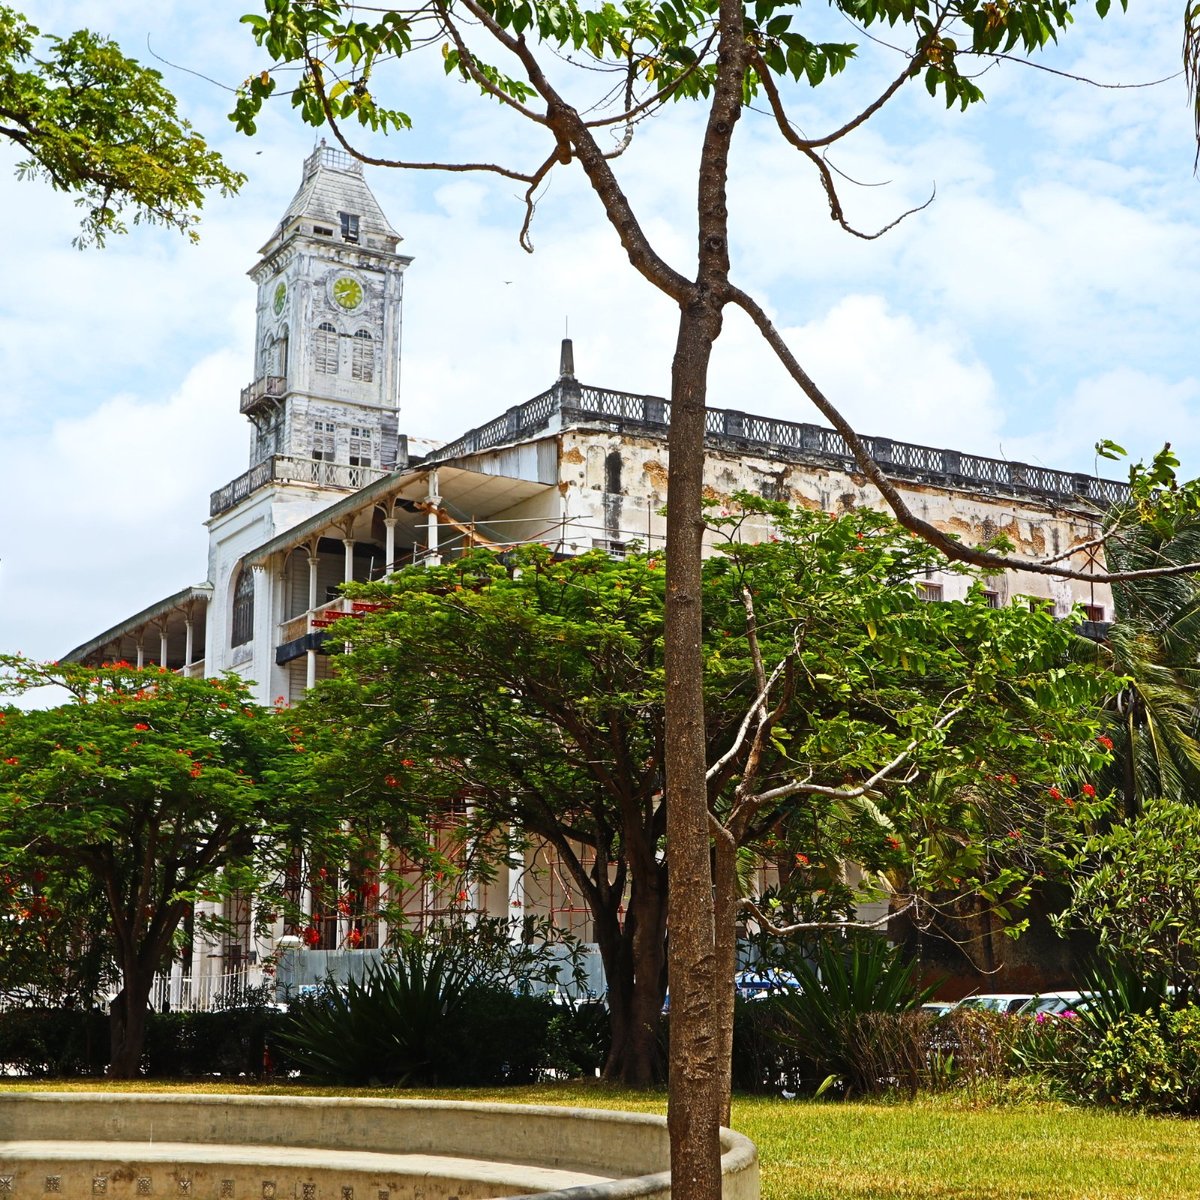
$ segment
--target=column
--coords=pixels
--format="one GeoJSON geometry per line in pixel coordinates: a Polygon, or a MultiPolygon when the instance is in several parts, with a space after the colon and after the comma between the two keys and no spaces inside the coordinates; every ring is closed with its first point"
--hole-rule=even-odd
{"type": "Polygon", "coordinates": [[[183,671],[184,676],[189,675],[194,653],[194,622],[190,613],[185,619],[185,645],[183,671]]]}
{"type": "Polygon", "coordinates": [[[139,633],[137,647],[136,666],[139,670],[144,668],[145,663],[143,638],[143,634],[139,633]]]}
{"type": "Polygon", "coordinates": [[[439,531],[437,510],[440,505],[440,496],[438,486],[438,476],[436,470],[430,473],[427,500],[429,506],[427,518],[427,534],[428,552],[426,560],[426,566],[439,566],[442,562],[442,558],[439,552],[439,531]]]}
{"type": "Polygon", "coordinates": [[[160,667],[165,668],[168,666],[168,648],[167,625],[165,618],[163,622],[160,626],[160,654],[159,663],[160,667]]]}
{"type": "MultiPolygon", "coordinates": [[[[308,604],[309,616],[307,631],[311,636],[312,630],[311,622],[313,610],[317,607],[319,558],[315,541],[310,547],[310,552],[308,557],[309,575],[308,604]]],[[[310,646],[307,651],[306,662],[306,689],[310,690],[315,686],[316,678],[317,654],[316,650],[310,646]]]]}
{"type": "Polygon", "coordinates": [[[385,543],[385,562],[384,575],[391,574],[395,569],[395,533],[398,520],[394,515],[383,518],[386,532],[385,543]]]}

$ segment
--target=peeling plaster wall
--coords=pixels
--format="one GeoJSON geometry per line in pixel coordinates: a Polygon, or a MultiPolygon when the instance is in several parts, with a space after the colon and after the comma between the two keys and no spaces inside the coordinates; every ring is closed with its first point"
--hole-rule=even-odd
{"type": "MultiPolygon", "coordinates": [[[[651,545],[661,544],[666,524],[658,512],[666,504],[668,455],[661,439],[612,431],[576,428],[561,433],[560,484],[565,511],[581,528],[597,530],[597,537],[625,543],[635,538],[651,545]],[[613,454],[620,458],[620,492],[607,491],[613,454]]],[[[1044,557],[1055,555],[1096,535],[1096,518],[1086,513],[1039,503],[1035,498],[993,496],[898,480],[898,489],[919,516],[946,532],[974,545],[1004,534],[1021,556],[1044,557]]],[[[706,459],[705,497],[719,504],[730,503],[734,492],[747,491],[817,511],[847,512],[859,507],[887,510],[876,488],[859,474],[811,463],[782,462],[765,456],[711,449],[706,459]]],[[[1028,572],[1012,571],[988,578],[986,585],[1003,604],[1025,595],[1053,600],[1056,616],[1065,616],[1076,602],[1103,606],[1106,618],[1111,616],[1111,596],[1107,586],[1053,579],[1028,572]]],[[[962,598],[971,582],[965,576],[936,574],[945,599],[962,598]]],[[[757,533],[767,535],[765,523],[757,533]]]]}

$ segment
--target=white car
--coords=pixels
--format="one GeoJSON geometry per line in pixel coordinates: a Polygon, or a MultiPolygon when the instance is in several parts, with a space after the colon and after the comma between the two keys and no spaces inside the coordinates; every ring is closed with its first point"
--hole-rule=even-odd
{"type": "Polygon", "coordinates": [[[1021,1011],[1022,1015],[1050,1015],[1059,1016],[1077,1012],[1081,1006],[1086,1006],[1087,996],[1079,991],[1065,990],[1042,993],[1033,997],[1021,1011]]]}
{"type": "Polygon", "coordinates": [[[992,993],[972,995],[960,1000],[956,1006],[956,1010],[977,1010],[1009,1015],[1017,1013],[1035,997],[1029,993],[992,993]]]}

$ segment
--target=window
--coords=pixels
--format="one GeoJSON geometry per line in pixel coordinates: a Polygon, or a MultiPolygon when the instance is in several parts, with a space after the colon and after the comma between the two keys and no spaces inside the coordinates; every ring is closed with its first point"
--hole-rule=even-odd
{"type": "Polygon", "coordinates": [[[349,464],[356,466],[369,466],[373,465],[372,442],[372,434],[370,428],[353,426],[350,428],[349,447],[349,464]]]}
{"type": "Polygon", "coordinates": [[[370,332],[364,329],[359,329],[354,335],[352,346],[352,379],[367,382],[373,381],[374,352],[373,341],[370,332]]]}
{"type": "Polygon", "coordinates": [[[333,461],[335,456],[335,436],[336,426],[332,421],[314,420],[313,425],[313,436],[312,457],[319,461],[333,461]]]}
{"type": "Polygon", "coordinates": [[[1001,599],[999,591],[989,590],[985,590],[981,593],[986,607],[996,609],[1001,608],[1001,599]]]}
{"type": "Polygon", "coordinates": [[[604,466],[605,481],[604,486],[605,493],[618,494],[622,491],[621,483],[622,465],[621,453],[617,450],[613,450],[606,456],[604,466]]]}
{"type": "Polygon", "coordinates": [[[334,232],[332,228],[315,225],[313,227],[313,233],[320,236],[332,237],[334,232]]]}
{"type": "Polygon", "coordinates": [[[943,598],[943,589],[941,584],[922,581],[917,584],[917,593],[918,599],[927,602],[940,602],[943,598]]]}
{"type": "Polygon", "coordinates": [[[335,375],[339,371],[339,340],[336,328],[330,322],[322,322],[318,327],[314,338],[315,360],[315,368],[318,373],[335,375]]]}
{"type": "Polygon", "coordinates": [[[254,620],[254,592],[255,588],[253,572],[251,568],[243,566],[239,572],[234,588],[231,617],[231,648],[246,644],[252,639],[254,620]]]}
{"type": "Polygon", "coordinates": [[[1053,599],[1044,597],[1032,596],[1027,596],[1023,598],[1031,612],[1043,612],[1052,617],[1055,615],[1055,603],[1053,599]]]}
{"type": "Polygon", "coordinates": [[[339,212],[339,217],[341,225],[341,235],[343,240],[350,243],[359,243],[359,226],[360,218],[358,214],[339,212]]]}
{"type": "Polygon", "coordinates": [[[1105,621],[1105,610],[1102,605],[1090,604],[1085,604],[1082,606],[1085,619],[1090,622],[1101,623],[1105,621]]]}

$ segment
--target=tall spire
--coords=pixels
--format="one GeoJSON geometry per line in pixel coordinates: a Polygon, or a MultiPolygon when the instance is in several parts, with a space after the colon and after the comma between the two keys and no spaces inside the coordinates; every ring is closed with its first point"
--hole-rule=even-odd
{"type": "Polygon", "coordinates": [[[561,344],[559,376],[560,380],[574,379],[573,343],[569,337],[564,337],[561,344]]]}

